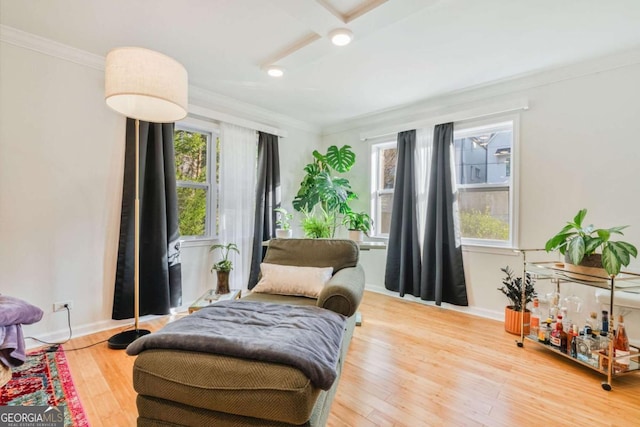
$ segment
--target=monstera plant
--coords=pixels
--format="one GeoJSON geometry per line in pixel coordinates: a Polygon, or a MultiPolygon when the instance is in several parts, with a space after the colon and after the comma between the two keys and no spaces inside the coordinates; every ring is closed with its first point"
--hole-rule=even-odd
{"type": "Polygon", "coordinates": [[[313,151],[313,162],[308,164],[303,168],[306,174],[301,182],[300,187],[292,203],[294,209],[304,214],[303,229],[307,221],[314,224],[320,221],[326,221],[330,231],[330,237],[334,237],[336,228],[339,224],[338,219],[338,214],[345,214],[350,211],[348,204],[350,200],[357,198],[356,194],[351,191],[351,186],[348,179],[336,175],[349,171],[354,164],[356,157],[350,146],[344,145],[343,147],[331,146],[324,155],[316,150],[313,151]]]}

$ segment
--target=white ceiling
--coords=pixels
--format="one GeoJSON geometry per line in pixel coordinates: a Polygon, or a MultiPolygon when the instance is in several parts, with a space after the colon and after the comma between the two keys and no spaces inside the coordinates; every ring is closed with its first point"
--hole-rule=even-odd
{"type": "Polygon", "coordinates": [[[113,47],[128,45],[142,46],[160,51],[185,64],[192,85],[320,126],[327,126],[369,113],[401,106],[444,94],[518,75],[568,64],[640,46],[640,0],[632,0],[244,0],[0,0],[0,23],[103,56],[113,47]],[[260,67],[266,62],[294,50],[297,44],[316,33],[320,38],[276,61],[288,71],[282,79],[269,78],[260,67]],[[356,36],[352,44],[341,48],[332,46],[326,36],[329,31],[341,27],[350,28],[356,36]],[[368,4],[376,8],[346,23],[338,17],[368,4]],[[337,10],[332,13],[321,3],[332,5],[337,10]]]}

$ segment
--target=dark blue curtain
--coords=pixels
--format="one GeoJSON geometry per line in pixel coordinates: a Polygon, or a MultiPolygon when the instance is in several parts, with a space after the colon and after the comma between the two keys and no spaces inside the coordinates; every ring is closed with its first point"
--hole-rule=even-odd
{"type": "MultiPolygon", "coordinates": [[[[174,147],[173,143],[174,123],[159,124],[140,121],[140,303],[140,316],[151,314],[169,314],[170,308],[180,306],[182,301],[181,273],[174,147]]],[[[126,319],[134,317],[134,223],[135,179],[135,120],[127,118],[125,162],[120,232],[113,310],[112,319],[126,319]]]]}
{"type": "Polygon", "coordinates": [[[451,170],[451,148],[453,144],[453,123],[448,123],[435,126],[434,133],[428,195],[427,215],[424,239],[421,277],[420,282],[420,298],[430,301],[434,301],[438,306],[444,301],[452,304],[464,306],[468,305],[461,246],[456,238],[456,224],[458,220],[457,203],[457,196],[453,190],[451,170]]]}

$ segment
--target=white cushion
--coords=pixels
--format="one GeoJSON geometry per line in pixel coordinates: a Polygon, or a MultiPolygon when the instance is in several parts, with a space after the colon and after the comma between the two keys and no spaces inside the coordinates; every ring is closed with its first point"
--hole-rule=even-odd
{"type": "Polygon", "coordinates": [[[252,290],[253,292],[310,297],[317,298],[327,282],[332,278],[333,267],[325,267],[321,268],[280,265],[276,264],[262,263],[261,268],[262,278],[252,290]]]}

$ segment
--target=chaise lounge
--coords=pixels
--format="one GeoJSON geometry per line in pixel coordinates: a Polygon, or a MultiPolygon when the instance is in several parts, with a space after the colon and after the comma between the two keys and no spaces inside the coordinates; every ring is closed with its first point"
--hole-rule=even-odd
{"type": "MultiPolygon", "coordinates": [[[[362,298],[364,287],[364,272],[358,262],[359,254],[358,246],[350,240],[326,239],[275,239],[270,242],[263,264],[281,266],[314,267],[333,267],[333,274],[321,289],[317,298],[289,295],[290,289],[278,289],[277,277],[263,278],[250,295],[233,303],[235,307],[251,307],[242,303],[274,305],[272,303],[296,307],[303,306],[316,306],[342,315],[328,314],[341,319],[344,331],[337,347],[335,372],[337,376],[329,387],[319,387],[298,368],[283,364],[213,353],[172,348],[153,348],[140,351],[134,365],[134,387],[137,392],[138,426],[325,426],[355,324],[355,313],[362,298]]],[[[317,313],[324,314],[324,310],[314,309],[317,313]]],[[[214,311],[212,306],[202,310],[214,311]]]]}

